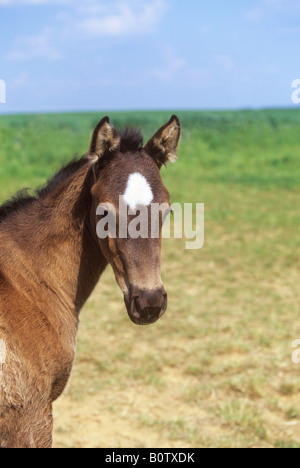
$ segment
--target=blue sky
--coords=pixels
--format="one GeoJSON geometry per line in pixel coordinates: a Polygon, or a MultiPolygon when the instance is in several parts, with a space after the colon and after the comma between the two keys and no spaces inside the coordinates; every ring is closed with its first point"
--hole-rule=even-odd
{"type": "Polygon", "coordinates": [[[257,108],[275,106],[291,106],[292,82],[300,76],[299,46],[300,42],[300,0],[32,0],[0,0],[0,79],[5,80],[7,89],[6,104],[0,104],[0,113],[11,112],[146,109],[192,109],[257,108]]]}

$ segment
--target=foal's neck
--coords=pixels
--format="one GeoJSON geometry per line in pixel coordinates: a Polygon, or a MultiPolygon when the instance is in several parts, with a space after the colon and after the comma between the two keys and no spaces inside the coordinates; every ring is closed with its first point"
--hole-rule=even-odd
{"type": "Polygon", "coordinates": [[[107,264],[96,236],[96,206],[94,209],[91,193],[91,188],[93,181],[93,176],[88,163],[68,179],[64,181],[44,198],[39,200],[38,207],[33,215],[33,222],[36,226],[31,226],[31,244],[33,251],[35,266],[38,270],[37,275],[61,298],[66,307],[72,307],[77,314],[92,292],[107,264]]]}

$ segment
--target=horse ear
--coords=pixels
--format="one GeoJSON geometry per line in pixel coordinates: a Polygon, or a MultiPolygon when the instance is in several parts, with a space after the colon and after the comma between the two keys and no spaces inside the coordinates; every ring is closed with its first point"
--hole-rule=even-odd
{"type": "Polygon", "coordinates": [[[153,157],[160,168],[168,162],[175,162],[177,158],[177,150],[179,142],[181,135],[181,125],[179,120],[177,116],[173,115],[167,124],[160,128],[156,134],[149,140],[144,149],[153,157]]]}
{"type": "Polygon", "coordinates": [[[90,146],[89,152],[91,156],[96,156],[99,158],[104,155],[105,152],[115,150],[119,147],[121,138],[117,130],[112,127],[109,123],[109,117],[104,117],[97,125],[94,130],[91,141],[90,146]]]}

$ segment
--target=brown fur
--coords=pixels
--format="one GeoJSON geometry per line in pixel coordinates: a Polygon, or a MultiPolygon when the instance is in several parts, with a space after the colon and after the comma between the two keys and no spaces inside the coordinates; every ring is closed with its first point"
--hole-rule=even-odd
{"type": "MultiPolygon", "coordinates": [[[[123,293],[129,315],[135,323],[145,324],[155,322],[166,310],[166,295],[160,279],[160,239],[114,240],[98,240],[96,233],[96,208],[98,204],[107,201],[116,204],[118,195],[123,192],[130,172],[140,171],[152,184],[155,201],[160,203],[170,200],[159,173],[159,167],[166,162],[168,150],[161,140],[162,152],[160,161],[155,137],[155,154],[151,154],[151,141],[143,150],[138,132],[127,131],[122,135],[110,126],[108,118],[104,118],[97,126],[93,135],[89,153],[79,161],[74,161],[60,171],[36,196],[20,195],[0,208],[0,339],[6,344],[6,361],[0,369],[0,446],[9,448],[34,447],[46,448],[52,446],[52,403],[61,395],[68,381],[74,361],[79,312],[92,292],[107,264],[111,264],[123,293]]],[[[178,131],[174,133],[174,116],[161,133],[170,126],[175,140],[170,153],[174,154],[180,136],[177,117],[176,124],[178,131]]]]}

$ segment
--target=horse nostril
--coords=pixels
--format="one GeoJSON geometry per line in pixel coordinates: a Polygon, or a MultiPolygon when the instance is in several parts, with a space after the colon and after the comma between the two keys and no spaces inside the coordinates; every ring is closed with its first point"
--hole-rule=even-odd
{"type": "Polygon", "coordinates": [[[138,296],[134,298],[134,303],[136,311],[140,314],[141,310],[140,304],[139,302],[139,298],[138,296]]]}
{"type": "Polygon", "coordinates": [[[135,318],[140,319],[141,315],[141,311],[139,303],[139,298],[138,296],[134,296],[131,300],[131,305],[130,309],[131,313],[135,318]]]}

